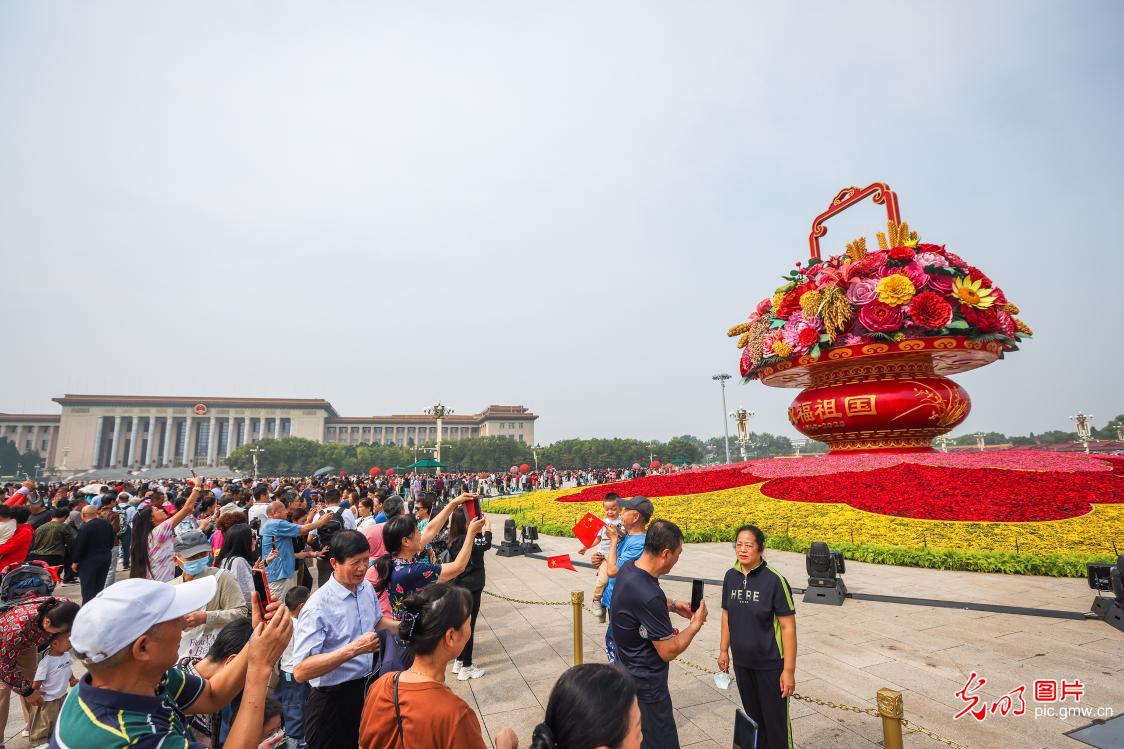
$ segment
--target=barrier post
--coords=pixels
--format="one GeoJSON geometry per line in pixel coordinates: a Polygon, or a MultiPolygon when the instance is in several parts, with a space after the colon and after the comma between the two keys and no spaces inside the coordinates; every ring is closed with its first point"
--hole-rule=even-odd
{"type": "Polygon", "coordinates": [[[583,629],[582,610],[584,602],[584,591],[571,592],[571,601],[573,613],[573,665],[579,665],[583,663],[583,629]]]}
{"type": "Polygon", "coordinates": [[[887,688],[882,688],[877,691],[876,701],[878,713],[882,720],[884,740],[883,745],[885,749],[903,749],[902,720],[904,716],[904,706],[901,692],[887,688]]]}

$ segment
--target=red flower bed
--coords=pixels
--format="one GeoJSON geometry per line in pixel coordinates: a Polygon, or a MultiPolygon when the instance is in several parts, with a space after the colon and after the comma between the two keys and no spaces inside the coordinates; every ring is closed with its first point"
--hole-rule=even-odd
{"type": "Polygon", "coordinates": [[[1026,472],[996,469],[955,469],[912,464],[903,464],[887,468],[817,476],[770,479],[761,489],[766,496],[787,501],[834,503],[843,502],[862,511],[917,519],[998,522],[1020,522],[1058,520],[1083,515],[1091,510],[1091,503],[1124,503],[1124,482],[1118,476],[1099,473],[1026,472]]]}
{"type": "Polygon", "coordinates": [[[581,502],[602,501],[606,493],[613,492],[625,498],[637,495],[649,497],[666,497],[715,491],[759,483],[765,479],[744,472],[744,465],[694,471],[688,471],[664,475],[656,475],[624,481],[587,487],[577,493],[560,497],[557,502],[581,502]]]}

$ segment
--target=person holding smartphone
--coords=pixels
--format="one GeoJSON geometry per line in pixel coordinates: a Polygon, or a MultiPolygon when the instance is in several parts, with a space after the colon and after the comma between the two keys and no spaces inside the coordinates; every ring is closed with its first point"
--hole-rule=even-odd
{"type": "Polygon", "coordinates": [[[450,522],[449,533],[449,553],[451,558],[459,557],[464,544],[471,544],[472,549],[468,564],[464,571],[453,580],[455,584],[468,590],[472,595],[471,621],[470,636],[458,658],[454,661],[452,671],[458,675],[458,681],[465,681],[482,677],[486,672],[473,664],[474,631],[480,609],[482,593],[485,585],[485,568],[484,559],[486,552],[492,547],[492,534],[490,529],[469,538],[468,531],[469,522],[479,515],[479,499],[472,499],[453,512],[450,522]]]}
{"type": "Polygon", "coordinates": [[[758,746],[767,749],[787,748],[793,746],[788,702],[795,689],[795,665],[797,646],[794,602],[788,581],[762,558],[766,537],[756,525],[744,525],[737,530],[734,543],[737,561],[723,579],[721,636],[717,666],[728,674],[731,664],[731,649],[736,681],[745,712],[758,725],[758,746]]]}

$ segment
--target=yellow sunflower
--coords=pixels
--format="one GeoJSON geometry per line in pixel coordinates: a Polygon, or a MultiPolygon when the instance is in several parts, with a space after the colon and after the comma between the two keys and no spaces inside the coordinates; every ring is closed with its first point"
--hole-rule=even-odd
{"type": "Polygon", "coordinates": [[[971,280],[968,276],[956,278],[952,290],[953,296],[963,304],[978,309],[984,309],[992,307],[995,301],[992,288],[982,288],[982,280],[971,280]]]}

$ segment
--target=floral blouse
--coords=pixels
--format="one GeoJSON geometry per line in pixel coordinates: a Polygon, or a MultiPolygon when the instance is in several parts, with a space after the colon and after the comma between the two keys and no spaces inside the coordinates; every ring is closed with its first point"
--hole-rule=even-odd
{"type": "Polygon", "coordinates": [[[390,582],[388,587],[390,604],[393,618],[399,621],[403,612],[402,601],[411,593],[439,581],[441,566],[424,562],[419,562],[395,557],[390,575],[390,582]]]}

